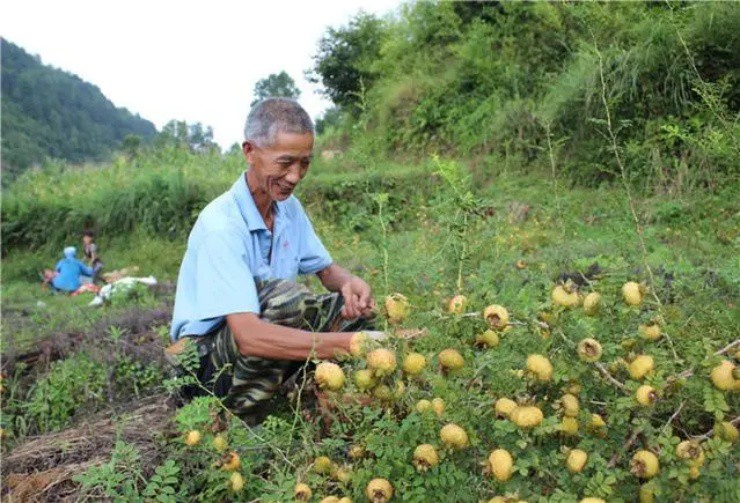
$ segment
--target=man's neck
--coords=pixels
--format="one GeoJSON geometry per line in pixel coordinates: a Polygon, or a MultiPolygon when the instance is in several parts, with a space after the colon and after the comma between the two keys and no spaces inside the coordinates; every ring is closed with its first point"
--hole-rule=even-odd
{"type": "Polygon", "coordinates": [[[262,217],[266,226],[271,230],[274,217],[274,212],[273,203],[268,193],[258,188],[258,183],[254,178],[254,174],[250,168],[245,174],[247,186],[254,201],[258,211],[262,217]]]}

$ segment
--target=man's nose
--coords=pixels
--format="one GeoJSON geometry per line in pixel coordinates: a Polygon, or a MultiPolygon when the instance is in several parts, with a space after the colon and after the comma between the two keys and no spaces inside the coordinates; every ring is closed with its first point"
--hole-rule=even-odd
{"type": "Polygon", "coordinates": [[[293,163],[290,167],[285,177],[286,181],[287,181],[294,185],[301,181],[301,171],[299,163],[293,163]]]}

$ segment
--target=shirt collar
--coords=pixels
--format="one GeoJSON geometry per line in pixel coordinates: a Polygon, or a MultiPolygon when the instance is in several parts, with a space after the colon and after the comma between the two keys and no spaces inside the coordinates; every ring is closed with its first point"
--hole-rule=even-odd
{"type": "MultiPolygon", "coordinates": [[[[233,185],[231,191],[234,198],[240,211],[241,215],[251,232],[262,230],[266,231],[268,230],[265,224],[262,216],[257,208],[252,195],[247,184],[245,170],[233,185]]],[[[280,203],[274,203],[275,219],[273,226],[274,235],[278,233],[278,230],[282,229],[282,221],[280,207],[280,203]]]]}

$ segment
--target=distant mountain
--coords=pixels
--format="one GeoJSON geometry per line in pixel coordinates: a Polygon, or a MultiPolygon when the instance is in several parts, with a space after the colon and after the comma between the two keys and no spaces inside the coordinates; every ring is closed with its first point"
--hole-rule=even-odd
{"type": "Polygon", "coordinates": [[[115,107],[102,93],[98,87],[84,81],[75,75],[43,64],[38,56],[32,56],[16,45],[4,39],[0,39],[2,82],[2,158],[3,186],[28,167],[42,162],[49,157],[75,162],[103,160],[119,147],[126,136],[135,134],[145,140],[153,138],[157,132],[155,126],[151,122],[131,113],[127,109],[115,107]]]}

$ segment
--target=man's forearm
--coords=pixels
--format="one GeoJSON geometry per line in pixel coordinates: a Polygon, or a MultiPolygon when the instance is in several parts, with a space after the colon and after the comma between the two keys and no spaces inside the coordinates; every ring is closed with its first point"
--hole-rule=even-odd
{"type": "Polygon", "coordinates": [[[349,346],[352,333],[341,333],[333,332],[315,333],[274,324],[259,319],[256,315],[244,313],[227,316],[227,322],[236,342],[238,350],[242,356],[251,356],[269,359],[303,361],[311,357],[322,359],[333,358],[340,354],[349,352],[349,346]]]}
{"type": "Polygon", "coordinates": [[[347,270],[336,264],[331,264],[330,266],[318,272],[317,275],[324,286],[326,288],[330,291],[339,291],[343,285],[354,276],[347,270]]]}

